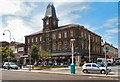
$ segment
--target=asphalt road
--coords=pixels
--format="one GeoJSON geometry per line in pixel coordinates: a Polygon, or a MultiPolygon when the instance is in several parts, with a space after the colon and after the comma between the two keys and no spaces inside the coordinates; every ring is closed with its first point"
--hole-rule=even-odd
{"type": "Polygon", "coordinates": [[[65,74],[67,75],[61,74],[54,74],[44,73],[40,73],[26,72],[13,71],[7,70],[3,70],[2,73],[2,80],[117,80],[117,78],[113,78],[103,77],[99,77],[85,76],[73,75],[69,75],[65,74]]]}

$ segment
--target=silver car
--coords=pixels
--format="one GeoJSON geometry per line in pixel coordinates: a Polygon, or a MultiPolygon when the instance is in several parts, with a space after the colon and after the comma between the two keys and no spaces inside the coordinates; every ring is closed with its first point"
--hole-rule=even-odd
{"type": "Polygon", "coordinates": [[[4,69],[18,69],[18,67],[15,63],[11,62],[7,63],[9,62],[5,62],[3,66],[4,69]]]}
{"type": "Polygon", "coordinates": [[[85,63],[82,67],[82,71],[85,73],[94,72],[98,72],[102,74],[104,74],[112,71],[111,70],[111,69],[107,67],[107,71],[106,72],[106,67],[102,67],[101,65],[94,63],[85,63]]]}

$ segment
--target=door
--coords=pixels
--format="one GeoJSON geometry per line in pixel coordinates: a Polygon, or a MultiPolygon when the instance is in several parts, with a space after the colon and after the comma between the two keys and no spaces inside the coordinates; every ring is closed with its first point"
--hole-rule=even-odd
{"type": "Polygon", "coordinates": [[[100,70],[99,66],[96,64],[92,64],[92,72],[99,72],[100,70]]]}

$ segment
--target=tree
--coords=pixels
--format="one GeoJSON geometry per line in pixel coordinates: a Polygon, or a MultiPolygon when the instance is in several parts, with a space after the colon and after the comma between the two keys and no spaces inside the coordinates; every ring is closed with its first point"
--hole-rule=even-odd
{"type": "Polygon", "coordinates": [[[32,45],[31,52],[31,57],[35,63],[36,60],[37,62],[39,58],[38,51],[39,51],[36,45],[32,45]]]}
{"type": "Polygon", "coordinates": [[[13,53],[13,50],[10,49],[10,53],[9,53],[9,48],[8,47],[2,47],[0,48],[0,54],[2,56],[2,61],[4,61],[6,59],[10,58],[11,59],[15,58],[15,54],[13,53]],[[9,55],[10,54],[10,55],[9,55]]]}
{"type": "Polygon", "coordinates": [[[39,53],[38,51],[39,57],[44,58],[50,57],[51,55],[51,53],[44,50],[40,50],[39,53]]]}
{"type": "Polygon", "coordinates": [[[45,62],[48,57],[51,57],[51,53],[44,50],[41,50],[38,52],[42,65],[45,65],[45,62]]]}

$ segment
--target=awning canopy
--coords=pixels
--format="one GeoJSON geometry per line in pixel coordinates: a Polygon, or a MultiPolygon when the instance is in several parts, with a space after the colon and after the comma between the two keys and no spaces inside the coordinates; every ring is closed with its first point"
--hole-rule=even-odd
{"type": "MultiPolygon", "coordinates": [[[[73,54],[70,52],[67,52],[63,53],[52,53],[52,56],[71,56],[73,54]]],[[[85,52],[76,52],[75,51],[74,56],[88,56],[89,54],[85,52]]],[[[98,56],[98,54],[92,54],[91,52],[91,56],[98,56]]]]}
{"type": "Polygon", "coordinates": [[[22,55],[19,57],[23,58],[27,58],[29,56],[27,55],[22,55]]]}
{"type": "Polygon", "coordinates": [[[52,53],[52,56],[71,56],[71,53],[69,52],[65,52],[67,53],[52,53]]]}

